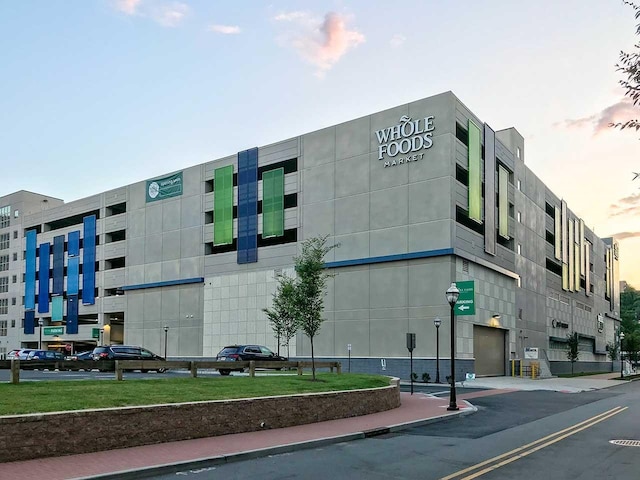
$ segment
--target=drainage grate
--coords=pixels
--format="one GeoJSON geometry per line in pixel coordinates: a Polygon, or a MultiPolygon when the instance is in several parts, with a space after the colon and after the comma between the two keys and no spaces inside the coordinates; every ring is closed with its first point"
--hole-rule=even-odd
{"type": "Polygon", "coordinates": [[[640,440],[610,440],[610,443],[616,445],[623,446],[640,447],[640,440]]]}

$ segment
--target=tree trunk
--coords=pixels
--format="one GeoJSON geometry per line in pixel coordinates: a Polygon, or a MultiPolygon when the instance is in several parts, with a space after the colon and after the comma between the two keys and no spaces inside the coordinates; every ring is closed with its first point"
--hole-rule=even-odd
{"type": "Polygon", "coordinates": [[[312,376],[314,382],[316,379],[315,359],[314,354],[314,346],[313,337],[310,337],[311,348],[312,362],[312,376]]]}

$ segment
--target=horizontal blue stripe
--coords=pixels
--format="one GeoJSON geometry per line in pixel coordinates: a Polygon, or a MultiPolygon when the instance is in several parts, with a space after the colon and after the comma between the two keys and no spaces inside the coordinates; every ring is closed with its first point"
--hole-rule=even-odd
{"type": "Polygon", "coordinates": [[[151,288],[155,288],[167,286],[182,285],[186,284],[203,283],[204,279],[202,276],[193,278],[174,280],[142,284],[122,286],[122,290],[126,291],[129,290],[135,290],[151,288]]]}
{"type": "Polygon", "coordinates": [[[333,268],[350,266],[382,263],[414,259],[435,257],[440,256],[451,255],[455,252],[452,248],[435,250],[415,252],[410,253],[364,258],[331,262],[327,262],[325,265],[326,268],[333,268]]]}

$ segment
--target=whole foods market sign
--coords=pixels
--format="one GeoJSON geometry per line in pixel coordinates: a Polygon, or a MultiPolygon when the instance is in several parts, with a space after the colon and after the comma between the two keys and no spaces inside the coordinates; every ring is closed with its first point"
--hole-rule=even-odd
{"type": "Polygon", "coordinates": [[[146,183],[146,201],[149,202],[155,201],[182,195],[183,191],[183,173],[181,172],[169,176],[153,180],[148,180],[146,183]]]}
{"type": "Polygon", "coordinates": [[[414,120],[410,117],[405,115],[401,117],[397,125],[382,129],[375,132],[378,142],[378,160],[384,161],[384,168],[420,160],[424,158],[424,150],[431,148],[433,144],[434,116],[428,116],[414,120]]]}

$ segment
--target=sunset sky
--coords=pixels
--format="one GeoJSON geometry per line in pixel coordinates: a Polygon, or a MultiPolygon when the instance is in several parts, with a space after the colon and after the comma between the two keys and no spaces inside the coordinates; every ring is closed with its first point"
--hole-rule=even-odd
{"type": "Polygon", "coordinates": [[[621,50],[633,51],[636,43],[634,11],[619,0],[540,0],[520,3],[509,0],[391,2],[363,1],[295,1],[125,0],[6,0],[0,3],[0,38],[2,66],[0,132],[1,195],[24,189],[70,201],[258,146],[285,139],[449,90],[495,130],[514,126],[525,138],[525,163],[601,237],[614,235],[620,240],[621,278],[640,289],[640,179],[631,172],[640,172],[640,132],[612,130],[610,122],[639,117],[639,109],[626,101],[618,82],[622,77],[615,67],[621,50]]]}

